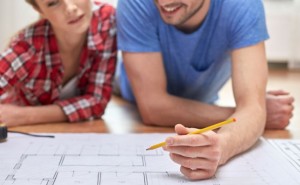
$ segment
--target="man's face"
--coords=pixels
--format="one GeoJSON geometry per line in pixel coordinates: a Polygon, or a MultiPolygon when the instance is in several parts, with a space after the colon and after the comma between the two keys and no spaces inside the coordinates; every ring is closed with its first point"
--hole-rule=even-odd
{"type": "Polygon", "coordinates": [[[195,24],[198,25],[200,24],[202,20],[201,16],[197,16],[203,8],[203,7],[205,0],[154,0],[157,7],[159,11],[161,16],[165,23],[176,26],[177,27],[185,27],[191,24],[195,24]]]}
{"type": "Polygon", "coordinates": [[[91,9],[92,5],[90,0],[36,0],[38,6],[37,8],[40,13],[44,18],[48,19],[52,26],[57,29],[67,32],[78,33],[84,33],[89,27],[92,14],[92,10],[91,9]]]}

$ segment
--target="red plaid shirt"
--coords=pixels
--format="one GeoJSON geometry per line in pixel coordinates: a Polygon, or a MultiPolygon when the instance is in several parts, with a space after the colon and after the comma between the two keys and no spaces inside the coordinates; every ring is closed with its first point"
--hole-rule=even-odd
{"type": "Polygon", "coordinates": [[[53,30],[50,24],[47,20],[41,20],[38,22],[22,31],[4,52],[0,54],[0,96],[9,91],[13,88],[18,98],[18,104],[25,105],[43,105],[56,104],[62,107],[70,122],[74,122],[88,119],[99,118],[103,115],[106,106],[110,99],[112,90],[112,84],[116,63],[116,39],[115,10],[111,6],[97,2],[97,10],[94,11],[90,27],[87,36],[87,42],[81,54],[79,71],[77,75],[77,88],[80,94],[76,97],[60,101],[59,96],[62,89],[62,85],[64,72],[62,62],[60,57],[56,40],[53,30]]]}

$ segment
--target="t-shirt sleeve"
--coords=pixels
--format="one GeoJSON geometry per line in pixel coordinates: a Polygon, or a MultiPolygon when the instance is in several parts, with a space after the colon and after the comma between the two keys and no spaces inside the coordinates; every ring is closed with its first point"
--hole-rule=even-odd
{"type": "Polygon", "coordinates": [[[265,15],[263,4],[261,0],[242,0],[236,3],[232,7],[227,9],[229,16],[227,20],[228,21],[228,25],[229,49],[236,49],[254,45],[258,43],[268,39],[269,37],[266,24],[265,15]]]}
{"type": "Polygon", "coordinates": [[[117,8],[117,22],[118,44],[118,48],[123,51],[132,52],[159,52],[160,50],[159,37],[157,33],[156,19],[159,15],[155,8],[154,4],[150,1],[138,0],[119,0],[117,8]]]}

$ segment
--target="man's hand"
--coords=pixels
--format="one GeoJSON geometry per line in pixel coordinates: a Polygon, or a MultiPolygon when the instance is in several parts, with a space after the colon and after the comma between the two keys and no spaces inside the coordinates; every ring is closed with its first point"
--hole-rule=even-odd
{"type": "Polygon", "coordinates": [[[175,126],[175,130],[178,136],[169,137],[166,140],[167,145],[163,149],[170,152],[170,156],[173,161],[181,166],[181,172],[188,178],[192,180],[205,179],[211,178],[215,175],[221,156],[221,148],[218,136],[215,132],[211,131],[207,132],[203,134],[185,135],[193,131],[193,129],[189,129],[179,124],[175,126]]]}
{"type": "Polygon", "coordinates": [[[293,105],[294,99],[288,92],[281,90],[274,90],[272,91],[268,91],[266,95],[267,114],[266,129],[284,129],[289,123],[290,118],[293,116],[293,111],[294,107],[293,105]]]}
{"type": "Polygon", "coordinates": [[[19,125],[24,124],[27,122],[27,118],[25,117],[29,116],[24,112],[25,108],[20,106],[9,104],[0,104],[0,122],[5,124],[9,127],[19,125]]]}

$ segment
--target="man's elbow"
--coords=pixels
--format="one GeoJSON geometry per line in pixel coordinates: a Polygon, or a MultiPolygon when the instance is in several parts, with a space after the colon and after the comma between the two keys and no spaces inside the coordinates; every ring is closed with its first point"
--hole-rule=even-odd
{"type": "Polygon", "coordinates": [[[141,117],[144,124],[150,126],[163,126],[160,121],[160,117],[159,119],[158,116],[153,113],[150,112],[144,113],[141,112],[141,117]]]}
{"type": "Polygon", "coordinates": [[[164,120],[162,112],[165,112],[159,106],[155,105],[150,105],[146,106],[141,106],[140,105],[139,110],[142,120],[145,125],[154,126],[167,126],[167,125],[164,120]]]}
{"type": "Polygon", "coordinates": [[[156,126],[158,125],[154,123],[156,123],[152,117],[153,116],[142,114],[141,115],[142,121],[145,125],[150,126],[156,126]]]}

